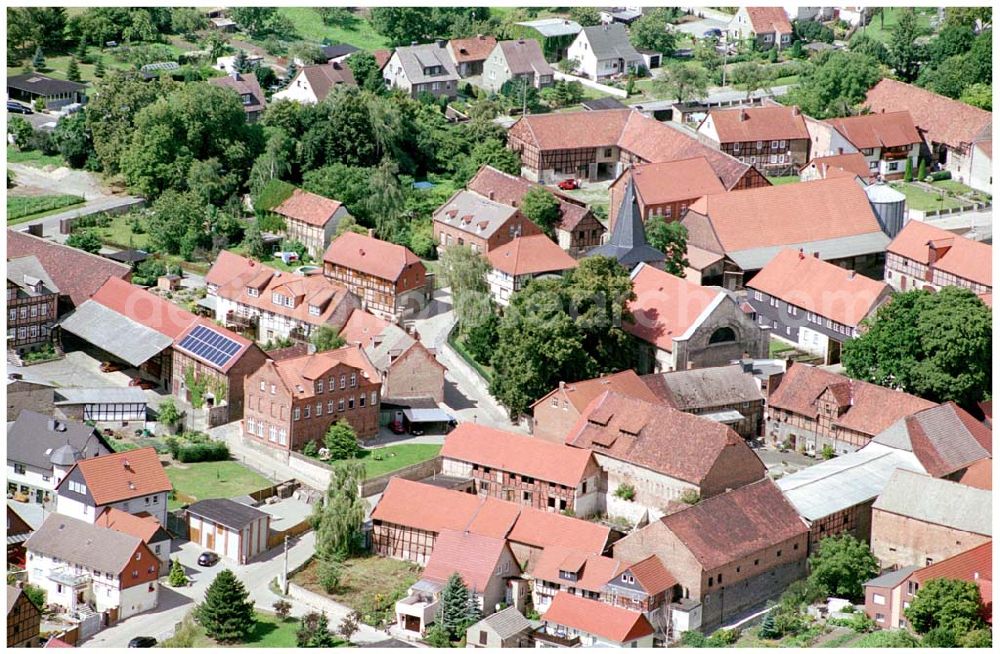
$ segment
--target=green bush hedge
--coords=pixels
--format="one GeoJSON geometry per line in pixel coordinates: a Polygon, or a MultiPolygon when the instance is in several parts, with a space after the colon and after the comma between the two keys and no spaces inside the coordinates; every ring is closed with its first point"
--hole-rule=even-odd
{"type": "Polygon", "coordinates": [[[218,441],[207,443],[199,443],[188,445],[181,445],[177,451],[177,460],[183,463],[193,463],[198,462],[227,460],[229,457],[229,448],[224,442],[218,441]]]}
{"type": "Polygon", "coordinates": [[[931,180],[934,181],[949,180],[952,176],[951,171],[944,170],[931,173],[930,176],[931,180]]]}

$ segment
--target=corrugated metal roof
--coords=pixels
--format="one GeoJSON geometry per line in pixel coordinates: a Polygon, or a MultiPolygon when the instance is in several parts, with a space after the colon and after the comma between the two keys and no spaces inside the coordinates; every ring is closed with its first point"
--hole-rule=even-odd
{"type": "Polygon", "coordinates": [[[441,422],[447,422],[453,419],[451,416],[440,408],[405,408],[403,412],[408,421],[416,423],[441,422]]]}
{"type": "Polygon", "coordinates": [[[965,486],[958,483],[904,470],[896,470],[872,508],[912,518],[920,521],[983,535],[992,535],[992,491],[965,486]]]}
{"type": "Polygon", "coordinates": [[[578,34],[582,29],[581,25],[574,21],[555,18],[521,22],[515,23],[518,25],[531,28],[537,31],[545,37],[551,37],[578,34]]]}
{"type": "Polygon", "coordinates": [[[173,339],[153,329],[136,322],[93,300],[88,300],[61,321],[60,324],[64,330],[77,336],[134,366],[138,366],[172,345],[173,339]]]}
{"type": "Polygon", "coordinates": [[[918,566],[906,566],[897,570],[889,572],[865,582],[864,586],[869,586],[879,588],[894,588],[904,581],[912,572],[918,569],[918,566]]]}
{"type": "Polygon", "coordinates": [[[110,404],[147,404],[146,393],[139,387],[108,387],[106,388],[59,388],[55,391],[56,395],[55,405],[70,404],[93,404],[97,403],[110,404]]]}
{"type": "Polygon", "coordinates": [[[819,252],[819,257],[824,260],[838,259],[885,251],[890,241],[889,237],[882,232],[870,232],[857,235],[824,240],[764,247],[730,252],[729,256],[742,270],[758,270],[762,268],[783,249],[802,249],[808,253],[819,252]]]}
{"type": "Polygon", "coordinates": [[[915,456],[911,453],[875,444],[870,444],[860,450],[828,460],[777,480],[776,483],[786,497],[803,517],[812,521],[878,497],[896,470],[901,469],[922,473],[923,469],[915,456]]]}

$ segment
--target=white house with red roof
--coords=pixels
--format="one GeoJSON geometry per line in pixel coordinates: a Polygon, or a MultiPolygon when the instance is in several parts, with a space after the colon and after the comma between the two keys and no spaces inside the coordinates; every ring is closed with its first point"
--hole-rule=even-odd
{"type": "Polygon", "coordinates": [[[636,299],[627,305],[634,321],[624,324],[624,329],[641,341],[640,367],[646,372],[664,372],[722,365],[743,357],[761,358],[767,354],[768,334],[756,325],[747,308],[722,288],[701,286],[641,262],[630,274],[636,299]]]}
{"type": "Polygon", "coordinates": [[[793,31],[786,12],[781,6],[763,7],[750,7],[742,6],[730,21],[726,28],[727,36],[732,40],[755,40],[758,48],[763,50],[775,47],[782,49],[790,46],[793,31]]]}
{"type": "Polygon", "coordinates": [[[839,362],[842,344],[857,335],[862,321],[873,314],[891,296],[891,288],[886,284],[796,250],[786,249],[777,255],[747,283],[747,299],[753,309],[761,328],[770,329],[773,336],[793,344],[804,351],[820,356],[827,365],[839,362]]]}
{"type": "Polygon", "coordinates": [[[284,218],[285,224],[285,238],[290,241],[297,241],[303,244],[314,259],[319,259],[333,238],[337,227],[342,219],[350,215],[347,209],[341,202],[299,189],[295,189],[290,196],[271,210],[284,218]]]}
{"type": "Polygon", "coordinates": [[[532,279],[560,276],[564,271],[577,267],[577,261],[544,234],[538,234],[516,238],[490,251],[487,257],[492,268],[486,276],[494,301],[501,306],[508,306],[513,295],[519,291],[532,279]]]}
{"type": "Polygon", "coordinates": [[[921,221],[910,220],[887,247],[885,281],[899,292],[920,288],[936,289],[946,286],[958,286],[970,289],[978,295],[992,294],[992,245],[975,241],[921,221]]]}
{"type": "Polygon", "coordinates": [[[596,600],[561,592],[556,595],[547,611],[542,616],[542,626],[534,634],[537,647],[582,647],[652,648],[655,630],[643,613],[614,606],[596,600]]]}
{"type": "Polygon", "coordinates": [[[830,119],[826,121],[845,138],[865,157],[869,170],[887,180],[898,180],[904,177],[907,159],[911,162],[913,173],[917,173],[918,159],[923,141],[909,112],[904,110],[830,119]]]}

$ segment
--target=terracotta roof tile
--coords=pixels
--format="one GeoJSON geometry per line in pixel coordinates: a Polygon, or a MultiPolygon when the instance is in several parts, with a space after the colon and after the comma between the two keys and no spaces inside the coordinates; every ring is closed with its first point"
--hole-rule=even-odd
{"type": "Polygon", "coordinates": [[[245,275],[250,271],[259,272],[263,267],[260,263],[227,250],[221,250],[212,265],[205,277],[206,284],[219,286],[228,282],[238,276],[245,275]]]}
{"type": "Polygon", "coordinates": [[[311,226],[323,227],[331,220],[336,212],[343,206],[341,202],[299,189],[295,189],[292,194],[283,202],[273,209],[274,212],[287,218],[303,222],[311,226]]]}
{"type": "Polygon", "coordinates": [[[713,570],[764,549],[807,533],[808,528],[795,509],[771,479],[768,478],[701,501],[697,504],[661,518],[662,524],[675,534],[706,570],[713,570]]]}
{"type": "Polygon", "coordinates": [[[992,246],[960,236],[921,221],[910,219],[889,245],[887,251],[922,264],[928,264],[931,251],[930,244],[932,240],[938,247],[938,260],[933,264],[936,269],[953,274],[961,278],[992,287],[992,246]]]}
{"type": "Polygon", "coordinates": [[[571,548],[554,545],[545,548],[535,562],[531,575],[533,579],[572,586],[593,592],[601,592],[606,583],[625,569],[625,562],[610,557],[594,554],[584,554],[571,548]],[[560,571],[572,572],[578,575],[577,581],[569,581],[560,577],[560,571]]]}
{"type": "Polygon", "coordinates": [[[548,400],[554,395],[563,393],[578,412],[583,412],[592,400],[606,391],[612,391],[627,396],[651,402],[658,402],[657,396],[648,387],[634,370],[630,369],[591,379],[565,384],[561,387],[555,389],[535,402],[532,407],[537,406],[548,400]]]}
{"type": "Polygon", "coordinates": [[[967,470],[958,478],[959,483],[981,489],[992,490],[992,459],[983,459],[969,466],[967,470]]]}
{"type": "Polygon", "coordinates": [[[392,49],[378,49],[372,52],[374,57],[375,57],[378,68],[381,71],[392,57],[393,51],[392,49]]]}
{"type": "Polygon", "coordinates": [[[330,244],[323,257],[324,262],[342,266],[349,269],[359,271],[383,279],[395,282],[405,271],[414,266],[424,267],[419,258],[407,248],[368,236],[346,231],[330,244]]]}
{"type": "Polygon", "coordinates": [[[992,125],[992,113],[906,83],[885,78],[868,91],[865,104],[875,113],[905,110],[909,112],[918,128],[926,140],[958,147],[963,143],[970,144],[988,134],[992,125]]]}
{"type": "Polygon", "coordinates": [[[322,102],[329,94],[333,87],[343,84],[350,86],[357,86],[349,66],[343,65],[338,62],[305,66],[300,69],[299,74],[305,76],[318,101],[322,102]]]}
{"type": "Polygon", "coordinates": [[[882,113],[877,113],[825,120],[856,147],[860,149],[873,148],[886,148],[908,146],[921,143],[922,139],[916,129],[913,119],[907,110],[882,113]]]}
{"type": "Polygon", "coordinates": [[[244,112],[249,113],[263,111],[265,104],[265,98],[255,74],[251,73],[237,73],[236,77],[229,75],[208,79],[209,83],[215,86],[231,89],[241,96],[250,95],[252,99],[251,104],[243,104],[244,112]]]}
{"type": "Polygon", "coordinates": [[[705,121],[711,120],[721,143],[781,140],[794,140],[809,139],[809,134],[806,128],[805,121],[797,107],[773,106],[761,106],[711,110],[705,121]]]}
{"type": "Polygon", "coordinates": [[[148,545],[161,529],[160,523],[152,516],[148,514],[142,516],[129,513],[113,507],[107,507],[95,521],[95,525],[128,534],[139,538],[148,545]]]}
{"type": "Polygon", "coordinates": [[[835,155],[821,157],[816,157],[799,170],[815,166],[821,178],[833,177],[846,175],[860,177],[866,181],[872,176],[872,172],[868,166],[867,162],[861,153],[851,153],[847,154],[835,155]]]}
{"type": "Polygon", "coordinates": [[[588,207],[551,189],[521,177],[507,174],[490,166],[483,166],[467,184],[468,190],[493,199],[498,202],[515,207],[519,206],[525,194],[533,188],[537,187],[547,190],[560,202],[560,220],[559,229],[572,230],[591,213],[588,207]]]}
{"type": "Polygon", "coordinates": [[[94,301],[128,318],[173,339],[177,339],[199,319],[196,315],[161,297],[117,277],[110,277],[92,297],[94,301]]]}
{"type": "Polygon", "coordinates": [[[344,340],[350,343],[360,343],[366,348],[372,344],[373,340],[384,332],[390,326],[389,322],[360,309],[355,309],[341,330],[340,335],[344,340]]]}
{"type": "Polygon", "coordinates": [[[7,229],[7,258],[11,259],[34,255],[60,290],[61,295],[68,296],[74,305],[78,306],[93,296],[105,283],[111,277],[126,280],[131,279],[131,269],[126,265],[115,262],[104,257],[66,246],[21,232],[14,229],[7,229]]]}
{"type": "Polygon", "coordinates": [[[571,257],[549,238],[543,234],[517,238],[489,252],[488,257],[491,266],[495,269],[514,276],[539,274],[549,272],[560,272],[577,267],[577,261],[571,257]]]}
{"type": "Polygon", "coordinates": [[[484,35],[480,35],[475,37],[460,39],[452,39],[449,43],[452,55],[456,63],[463,63],[481,61],[485,60],[489,56],[493,49],[497,44],[497,40],[494,36],[484,35]]]}
{"type": "Polygon", "coordinates": [[[853,178],[842,177],[737,191],[703,197],[692,204],[689,211],[707,216],[721,245],[729,252],[771,246],[789,245],[881,232],[880,226],[864,191],[853,178]],[[802,216],[809,216],[810,220],[802,220],[802,216]]]}
{"type": "MultiPolygon", "coordinates": [[[[576,447],[587,448],[599,454],[645,468],[699,486],[714,472],[719,472],[720,458],[731,448],[743,459],[744,479],[733,479],[744,484],[765,475],[765,467],[740,436],[726,425],[663,405],[630,398],[611,392],[605,392],[593,400],[566,437],[566,442],[576,447]]],[[[735,459],[729,455],[730,465],[735,459]]]]}
{"type": "Polygon", "coordinates": [[[630,566],[628,570],[647,593],[651,595],[656,595],[669,589],[678,583],[676,579],[665,567],[657,555],[651,555],[645,559],[630,566]]]}
{"type": "Polygon", "coordinates": [[[359,371],[359,383],[366,381],[379,383],[380,377],[376,369],[362,349],[356,345],[346,345],[341,348],[273,361],[267,361],[264,365],[273,367],[291,393],[298,398],[309,398],[315,396],[315,381],[326,376],[328,371],[340,365],[359,371]]]}
{"type": "Polygon", "coordinates": [[[588,599],[564,592],[560,592],[555,595],[549,608],[542,617],[543,622],[565,626],[585,633],[592,634],[616,643],[627,643],[654,633],[653,627],[642,613],[610,605],[596,600],[588,599]]]}
{"type": "MultiPolygon", "coordinates": [[[[75,467],[83,475],[85,483],[97,506],[102,506],[160,492],[168,492],[173,489],[154,448],[147,447],[125,452],[115,453],[79,461],[75,467]]],[[[72,473],[72,469],[57,490],[72,473]]]]}
{"type": "Polygon", "coordinates": [[[613,185],[617,186],[626,177],[631,176],[635,184],[636,192],[645,206],[671,203],[686,200],[692,200],[701,196],[726,191],[708,160],[703,156],[694,158],[638,165],[627,170],[613,185]]]}
{"type": "Polygon", "coordinates": [[[874,442],[888,446],[913,452],[926,472],[933,477],[945,477],[961,471],[976,462],[990,459],[992,452],[992,433],[990,429],[952,402],[948,402],[922,410],[899,420],[875,438],[874,442]]]}
{"type": "Polygon", "coordinates": [[[910,576],[910,580],[915,581],[922,585],[933,579],[951,579],[975,582],[980,588],[981,598],[983,605],[990,608],[990,621],[991,623],[992,587],[992,540],[956,555],[915,571],[910,576]]]}
{"type": "Polygon", "coordinates": [[[783,7],[779,6],[775,7],[747,7],[747,12],[754,30],[756,34],[776,32],[780,34],[785,33],[792,33],[792,28],[787,15],[783,7]]]}
{"type": "Polygon", "coordinates": [[[702,286],[648,265],[640,265],[632,273],[634,291],[636,298],[627,305],[635,322],[623,324],[625,331],[668,352],[673,352],[673,339],[681,337],[696,324],[706,310],[721,300],[726,301],[725,293],[720,289],[702,286]]]}
{"type": "Polygon", "coordinates": [[[795,250],[782,250],[747,283],[747,288],[765,293],[793,305],[842,324],[855,327],[889,297],[890,289],[888,285],[795,250]]]}
{"type": "Polygon", "coordinates": [[[555,545],[572,548],[586,553],[599,554],[603,553],[607,547],[610,528],[597,523],[529,507],[521,507],[521,512],[508,535],[509,540],[543,548],[555,545]]]}
{"type": "Polygon", "coordinates": [[[585,478],[588,467],[591,463],[591,456],[589,451],[500,430],[473,423],[461,424],[447,435],[440,453],[442,457],[516,473],[574,488],[578,487],[585,478]]]}
{"type": "Polygon", "coordinates": [[[458,573],[469,589],[481,593],[485,590],[499,563],[503,553],[508,547],[504,538],[493,538],[468,532],[445,530],[438,533],[434,543],[434,547],[421,578],[442,582],[446,582],[452,574],[458,573]]]}
{"type": "Polygon", "coordinates": [[[772,392],[768,400],[768,406],[816,419],[818,410],[816,400],[828,387],[839,385],[849,391],[849,409],[835,420],[836,425],[875,436],[903,417],[934,406],[933,402],[905,393],[846,377],[804,364],[797,364],[789,367],[777,389],[772,392]]]}

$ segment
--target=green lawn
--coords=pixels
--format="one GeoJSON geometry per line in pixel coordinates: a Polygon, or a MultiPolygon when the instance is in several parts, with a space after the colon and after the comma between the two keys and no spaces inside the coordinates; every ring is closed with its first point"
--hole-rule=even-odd
{"type": "Polygon", "coordinates": [[[107,226],[93,228],[101,239],[106,244],[123,248],[131,248],[146,249],[149,245],[149,235],[145,233],[138,233],[133,230],[132,223],[134,216],[128,213],[111,216],[107,226]]]}
{"type": "MultiPolygon", "coordinates": [[[[259,610],[255,612],[257,621],[254,628],[246,642],[232,645],[221,645],[206,635],[201,625],[193,624],[193,638],[190,647],[205,648],[228,647],[281,648],[293,648],[297,647],[296,634],[300,624],[300,620],[293,618],[282,620],[272,613],[259,610]]],[[[165,641],[161,646],[168,647],[183,647],[184,644],[165,641]]],[[[345,642],[338,641],[337,647],[347,646],[345,642]]],[[[337,625],[332,623],[331,629],[335,629],[337,625]]]]}
{"type": "MultiPolygon", "coordinates": [[[[898,22],[898,17],[903,9],[899,7],[886,7],[884,10],[884,23],[881,17],[877,16],[873,17],[870,22],[864,29],[863,33],[874,38],[887,43],[891,39],[892,29],[898,22]]],[[[933,9],[917,8],[918,25],[923,32],[930,33],[930,21],[934,11],[933,9]]]]}
{"type": "Polygon", "coordinates": [[[382,36],[374,31],[367,19],[357,15],[350,25],[325,25],[314,8],[300,7],[281,7],[278,11],[286,16],[293,24],[299,37],[304,40],[320,43],[325,37],[334,43],[346,43],[368,51],[388,47],[388,41],[382,36]]]}
{"type": "Polygon", "coordinates": [[[942,180],[931,182],[932,186],[939,188],[955,195],[961,195],[970,196],[980,201],[986,202],[991,198],[988,194],[977,191],[966,185],[958,181],[949,179],[950,180],[942,180]]]}
{"type": "Polygon", "coordinates": [[[317,563],[315,559],[292,579],[295,583],[359,611],[363,622],[370,625],[377,624],[383,618],[391,615],[395,602],[405,596],[408,589],[418,578],[421,569],[415,564],[383,557],[369,556],[345,560],[343,566],[343,573],[339,587],[335,593],[327,595],[317,581],[317,563]]]}
{"type": "Polygon", "coordinates": [[[920,211],[929,211],[933,210],[958,208],[967,204],[948,196],[940,195],[923,189],[912,183],[896,182],[890,185],[905,195],[908,208],[920,211]]]}
{"type": "Polygon", "coordinates": [[[63,211],[70,207],[84,203],[84,198],[79,196],[71,195],[14,196],[8,195],[6,207],[8,224],[20,223],[63,211]]]}
{"type": "Polygon", "coordinates": [[[40,151],[35,150],[29,151],[20,151],[9,145],[7,147],[7,159],[8,163],[20,163],[40,167],[51,165],[57,167],[66,165],[63,159],[60,155],[45,155],[40,151]]]}
{"type": "Polygon", "coordinates": [[[793,175],[794,176],[766,177],[773,185],[780,185],[792,183],[796,183],[800,182],[800,177],[793,175]]]}
{"type": "Polygon", "coordinates": [[[428,460],[438,455],[442,446],[433,444],[402,444],[363,450],[359,458],[364,463],[366,476],[370,478],[386,474],[413,464],[428,460]]]}
{"type": "Polygon", "coordinates": [[[230,498],[271,486],[274,482],[234,461],[220,461],[184,464],[173,462],[165,468],[167,475],[174,487],[175,497],[168,503],[168,508],[172,510],[201,499],[216,498],[230,498]]]}

